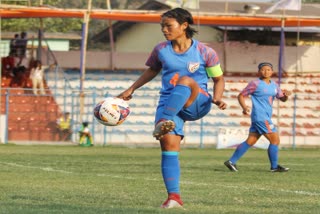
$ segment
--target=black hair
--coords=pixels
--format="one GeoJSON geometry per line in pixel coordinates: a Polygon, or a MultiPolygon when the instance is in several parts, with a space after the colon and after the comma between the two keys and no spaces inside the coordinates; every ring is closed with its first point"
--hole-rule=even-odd
{"type": "Polygon", "coordinates": [[[271,63],[267,62],[263,62],[258,65],[258,70],[260,70],[263,66],[267,66],[271,67],[272,71],[273,69],[273,65],[271,63]]]}
{"type": "Polygon", "coordinates": [[[21,32],[21,37],[24,38],[28,35],[27,34],[26,32],[21,32]]]}
{"type": "Polygon", "coordinates": [[[161,15],[161,18],[165,17],[172,18],[176,19],[177,21],[180,25],[186,22],[188,23],[188,27],[186,29],[186,34],[187,38],[192,38],[196,32],[198,31],[193,28],[189,26],[192,24],[194,24],[193,18],[191,13],[188,11],[184,9],[180,8],[176,8],[166,12],[161,15]]]}
{"type": "Polygon", "coordinates": [[[41,69],[42,68],[42,64],[40,60],[35,60],[33,64],[34,68],[37,68],[39,65],[41,69]]]}
{"type": "Polygon", "coordinates": [[[26,71],[26,67],[24,66],[18,66],[18,71],[21,72],[25,72],[26,71]]]}

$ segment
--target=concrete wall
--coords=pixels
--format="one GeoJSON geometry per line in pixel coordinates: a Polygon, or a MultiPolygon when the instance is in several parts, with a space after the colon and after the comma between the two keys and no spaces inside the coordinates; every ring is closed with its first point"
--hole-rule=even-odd
{"type": "MultiPolygon", "coordinates": [[[[115,69],[128,70],[145,69],[144,63],[147,58],[149,54],[147,53],[118,53],[110,54],[110,52],[104,52],[88,51],[86,57],[86,69],[108,70],[113,67],[115,69]]],[[[54,51],[54,54],[60,67],[65,68],[71,68],[80,69],[80,51],[70,51],[66,52],[62,51],[54,51]]]]}
{"type": "MultiPolygon", "coordinates": [[[[266,61],[272,62],[277,72],[278,68],[278,64],[279,46],[260,46],[251,43],[229,42],[224,47],[223,43],[209,43],[218,53],[224,71],[231,72],[253,72],[257,71],[257,66],[259,62],[266,61]]],[[[99,52],[91,51],[87,52],[86,67],[88,69],[98,69],[102,70],[111,69],[113,67],[120,70],[125,69],[131,70],[144,69],[146,68],[144,64],[149,55],[150,50],[147,52],[117,52],[112,55],[108,52],[99,52]]],[[[298,47],[285,47],[284,60],[284,67],[285,71],[293,73],[297,71],[300,72],[320,72],[320,63],[318,62],[320,58],[320,46],[300,46],[298,47]]],[[[61,51],[53,51],[61,68],[80,68],[80,51],[71,51],[67,52],[61,51]]]]}
{"type": "MultiPolygon", "coordinates": [[[[160,28],[160,24],[148,23],[144,23],[140,24],[136,24],[127,30],[121,33],[117,38],[115,45],[116,51],[121,52],[149,52],[156,44],[165,40],[160,28]]],[[[209,26],[192,26],[199,32],[193,37],[200,41],[207,42],[217,42],[218,39],[221,38],[221,32],[209,26]]]]}
{"type": "MultiPolygon", "coordinates": [[[[257,70],[257,66],[260,62],[264,61],[268,61],[273,63],[276,71],[278,70],[279,46],[259,46],[255,44],[245,43],[236,43],[232,42],[227,44],[226,53],[226,70],[233,72],[248,72],[257,70]]],[[[320,72],[320,64],[317,62],[320,58],[320,46],[305,46],[293,47],[285,47],[284,54],[283,62],[284,70],[291,73],[296,71],[301,72],[320,72]]]]}

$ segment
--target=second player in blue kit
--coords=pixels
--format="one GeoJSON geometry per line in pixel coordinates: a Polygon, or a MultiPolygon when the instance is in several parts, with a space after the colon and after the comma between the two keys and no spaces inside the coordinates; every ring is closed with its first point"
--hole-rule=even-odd
{"type": "Polygon", "coordinates": [[[239,145],[229,160],[224,163],[231,171],[238,171],[236,164],[239,159],[246,153],[248,149],[256,143],[262,135],[266,137],[270,143],[268,149],[268,155],[271,167],[271,172],[287,172],[289,169],[278,164],[278,153],[280,141],[280,138],[276,128],[271,119],[273,110],[272,106],[275,98],[279,99],[284,102],[286,101],[291,94],[291,92],[285,90],[281,90],[278,84],[271,79],[273,72],[273,67],[271,63],[263,62],[258,65],[258,70],[259,78],[250,82],[249,83],[238,96],[238,100],[244,114],[250,114],[250,108],[246,105],[245,98],[251,95],[252,104],[251,119],[251,125],[249,131],[249,135],[247,139],[239,145]]]}

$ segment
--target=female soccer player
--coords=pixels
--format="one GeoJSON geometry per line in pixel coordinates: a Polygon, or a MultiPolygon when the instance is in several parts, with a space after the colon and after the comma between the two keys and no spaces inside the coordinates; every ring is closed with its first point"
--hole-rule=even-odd
{"type": "Polygon", "coordinates": [[[153,50],[146,63],[149,68],[126,90],[117,96],[125,100],[131,99],[134,91],[153,79],[157,75],[161,72],[162,76],[162,87],[160,91],[160,97],[155,117],[155,127],[153,135],[160,142],[162,153],[162,159],[161,166],[163,179],[168,193],[168,198],[160,207],[167,208],[182,207],[183,203],[180,197],[180,169],[178,156],[180,151],[180,143],[184,136],[183,128],[185,121],[190,121],[197,120],[205,116],[211,109],[213,102],[220,109],[226,109],[226,103],[222,101],[222,97],[225,83],[219,60],[215,51],[202,43],[192,38],[197,31],[190,26],[193,22],[193,17],[188,11],[180,8],[176,8],[166,12],[161,15],[161,30],[167,41],[158,44],[153,50]],[[213,97],[208,93],[207,84],[211,77],[214,84],[213,97]]]}
{"type": "Polygon", "coordinates": [[[254,145],[263,134],[266,137],[270,143],[268,150],[268,154],[271,166],[271,172],[286,172],[290,168],[286,168],[278,164],[278,147],[280,140],[277,130],[271,119],[272,115],[272,105],[275,98],[279,99],[284,102],[286,101],[291,94],[289,91],[281,90],[275,82],[271,80],[273,73],[273,67],[271,63],[263,62],[258,65],[258,69],[259,79],[250,82],[242,92],[238,96],[239,103],[243,110],[243,114],[247,115],[250,114],[250,110],[245,102],[245,97],[251,95],[252,105],[251,122],[251,126],[249,130],[249,135],[247,139],[237,147],[231,158],[224,163],[231,171],[238,171],[236,163],[250,147],[254,145]]]}

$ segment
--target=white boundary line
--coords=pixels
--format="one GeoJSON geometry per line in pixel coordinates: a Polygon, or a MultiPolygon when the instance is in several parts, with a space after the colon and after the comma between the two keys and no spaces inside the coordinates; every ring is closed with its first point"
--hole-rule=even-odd
{"type": "MultiPolygon", "coordinates": [[[[316,192],[312,192],[299,190],[286,190],[282,189],[272,190],[264,188],[258,188],[250,186],[250,188],[242,186],[232,185],[222,185],[211,183],[201,183],[189,181],[181,181],[180,183],[185,185],[204,186],[210,186],[214,185],[226,188],[239,189],[251,190],[253,189],[261,191],[277,191],[294,194],[300,195],[315,196],[320,196],[320,193],[316,192]]],[[[54,169],[50,167],[40,167],[24,165],[13,163],[0,162],[0,164],[2,164],[12,166],[25,168],[36,169],[51,172],[58,172],[66,174],[74,174],[74,172],[62,170],[54,169]]],[[[141,180],[141,178],[130,177],[126,176],[126,177],[116,175],[104,174],[96,174],[96,176],[105,177],[116,178],[116,179],[137,180],[141,180]]],[[[150,178],[143,178],[143,180],[150,181],[160,181],[160,179],[150,178]]]]}
{"type": "Polygon", "coordinates": [[[41,167],[31,166],[18,164],[14,163],[10,163],[0,162],[2,164],[11,166],[20,167],[24,168],[37,169],[45,171],[54,172],[58,172],[67,174],[71,174],[72,172],[67,171],[63,170],[57,170],[50,167],[41,167]]]}

